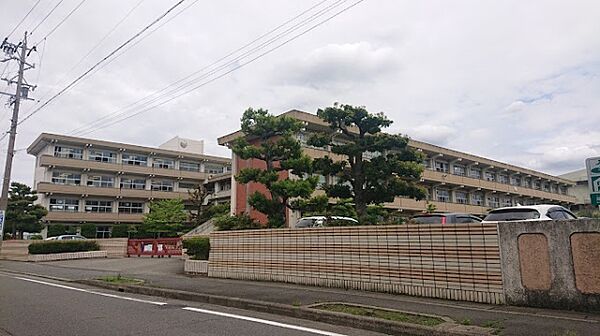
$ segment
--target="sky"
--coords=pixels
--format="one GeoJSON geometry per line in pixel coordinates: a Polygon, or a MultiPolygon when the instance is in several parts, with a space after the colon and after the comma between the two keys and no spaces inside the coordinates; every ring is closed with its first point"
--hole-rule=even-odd
{"type": "MultiPolygon", "coordinates": [[[[365,106],[372,112],[383,112],[394,122],[387,132],[405,134],[415,139],[552,174],[560,174],[583,168],[585,158],[600,155],[600,1],[472,1],[322,0],[300,1],[240,0],[203,1],[185,0],[165,17],[89,75],[42,108],[19,126],[12,179],[32,184],[35,159],[24,150],[42,132],[67,134],[154,147],[175,136],[204,140],[206,154],[230,156],[228,149],[217,144],[217,138],[238,129],[240,116],[247,107],[264,108],[276,115],[295,108],[313,113],[336,102],[365,106]],[[145,98],[185,77],[190,79],[155,99],[145,98]],[[127,119],[114,118],[116,114],[142,112],[127,119]],[[148,105],[131,105],[141,100],[148,105]]],[[[22,103],[21,119],[34,110],[178,2],[174,0],[86,0],[55,31],[48,35],[82,0],[65,0],[27,38],[38,47],[27,60],[36,66],[25,73],[27,81],[38,86],[30,95],[37,100],[22,103]]],[[[35,4],[36,0],[1,0],[0,34],[5,37],[35,4]]],[[[32,31],[60,0],[42,0],[8,39],[17,43],[26,31],[32,31]]],[[[8,130],[12,111],[1,96],[0,127],[8,130]]],[[[3,76],[15,74],[16,64],[10,64],[3,76]]],[[[3,168],[7,140],[0,142],[3,168]]],[[[0,83],[0,91],[15,90],[0,83]]],[[[1,74],[6,63],[0,63],[1,74]]]]}

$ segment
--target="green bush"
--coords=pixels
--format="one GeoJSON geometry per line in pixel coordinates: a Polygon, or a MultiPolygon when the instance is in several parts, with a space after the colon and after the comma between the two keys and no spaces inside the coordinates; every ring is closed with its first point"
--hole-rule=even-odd
{"type": "Polygon", "coordinates": [[[125,238],[129,237],[129,233],[130,227],[129,225],[117,224],[112,227],[111,237],[114,238],[125,238]]]}
{"type": "Polygon", "coordinates": [[[48,237],[52,237],[66,234],[67,230],[66,226],[61,224],[50,224],[52,225],[48,225],[47,231],[47,235],[48,237]]]}
{"type": "Polygon", "coordinates": [[[262,228],[262,225],[247,215],[239,215],[233,216],[226,215],[215,218],[215,225],[219,231],[237,230],[258,229],[262,228]]]}
{"type": "Polygon", "coordinates": [[[187,249],[186,254],[190,256],[193,260],[208,260],[210,249],[210,241],[208,237],[199,237],[193,238],[183,240],[183,248],[187,249]]]}
{"type": "Polygon", "coordinates": [[[92,224],[83,224],[81,227],[81,235],[87,238],[96,238],[96,225],[92,224]]]}
{"type": "Polygon", "coordinates": [[[29,254],[45,254],[58,253],[73,252],[96,251],[101,250],[97,242],[90,240],[66,240],[64,241],[45,241],[37,243],[33,243],[28,246],[29,254]]]}
{"type": "Polygon", "coordinates": [[[41,240],[44,238],[40,235],[33,235],[28,238],[31,240],[41,240]]]}

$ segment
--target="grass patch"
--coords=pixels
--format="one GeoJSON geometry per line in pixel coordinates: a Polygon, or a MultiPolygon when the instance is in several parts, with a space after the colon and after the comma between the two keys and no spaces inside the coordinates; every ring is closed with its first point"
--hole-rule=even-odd
{"type": "Polygon", "coordinates": [[[313,308],[324,310],[355,315],[359,316],[363,316],[383,319],[393,321],[429,326],[436,326],[445,322],[443,319],[434,317],[412,314],[389,310],[373,308],[342,304],[326,304],[317,306],[313,308]]]}
{"type": "Polygon", "coordinates": [[[462,325],[467,325],[467,326],[472,324],[471,320],[467,318],[463,319],[462,319],[457,322],[462,325]]]}
{"type": "Polygon", "coordinates": [[[99,280],[110,283],[117,284],[129,284],[138,285],[143,284],[143,280],[136,279],[124,277],[123,278],[120,274],[116,276],[106,276],[98,278],[98,280],[99,280]]]}
{"type": "Polygon", "coordinates": [[[493,334],[495,335],[499,335],[502,331],[504,328],[503,321],[499,320],[493,320],[489,321],[486,321],[480,326],[493,329],[493,334]]]}

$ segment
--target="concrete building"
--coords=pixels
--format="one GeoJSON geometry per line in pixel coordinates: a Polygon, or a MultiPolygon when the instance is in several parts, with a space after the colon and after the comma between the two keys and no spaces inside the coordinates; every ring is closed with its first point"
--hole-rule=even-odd
{"type": "MultiPolygon", "coordinates": [[[[575,183],[569,180],[529,169],[446,148],[411,139],[409,145],[425,155],[424,163],[425,169],[422,175],[422,183],[428,190],[428,201],[436,206],[437,212],[461,212],[482,215],[486,214],[489,209],[520,204],[527,205],[545,203],[561,204],[569,207],[577,202],[576,198],[567,192],[575,183]]],[[[311,157],[336,156],[326,149],[312,147],[306,144],[312,133],[327,131],[329,126],[316,115],[295,110],[282,114],[302,121],[306,127],[297,136],[303,146],[305,153],[311,157]]],[[[232,181],[232,212],[239,213],[249,211],[246,197],[261,187],[254,185],[244,186],[232,181]]],[[[423,212],[426,208],[426,200],[418,201],[411,199],[397,197],[394,202],[385,206],[409,213],[423,212]]],[[[232,165],[234,174],[251,164],[233,155],[232,165]]],[[[219,144],[228,146],[233,139],[244,135],[240,131],[219,138],[219,144]]],[[[320,176],[321,183],[333,183],[333,177],[320,176]]],[[[300,215],[290,212],[288,217],[292,221],[300,215]]]]}
{"type": "Polygon", "coordinates": [[[560,177],[574,182],[574,186],[569,189],[569,194],[576,198],[576,202],[574,206],[573,205],[574,210],[579,210],[587,207],[591,207],[590,191],[589,186],[587,173],[585,168],[578,170],[574,171],[564,174],[558,176],[560,177]]]}
{"type": "Polygon", "coordinates": [[[113,225],[141,223],[144,214],[149,211],[149,202],[154,200],[180,198],[185,200],[189,198],[188,190],[202,183],[209,189],[215,191],[210,202],[226,202],[230,200],[231,178],[230,159],[202,154],[202,142],[176,137],[158,148],[146,147],[106,141],[43,133],[28,147],[27,152],[36,157],[34,180],[34,188],[38,193],[38,202],[48,209],[48,214],[44,219],[49,225],[58,224],[77,226],[86,223],[97,224],[97,237],[109,237],[113,225]]]}

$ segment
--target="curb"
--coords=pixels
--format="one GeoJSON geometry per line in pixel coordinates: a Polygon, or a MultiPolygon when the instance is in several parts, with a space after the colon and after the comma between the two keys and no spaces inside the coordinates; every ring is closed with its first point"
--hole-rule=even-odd
{"type": "Polygon", "coordinates": [[[162,297],[166,298],[204,303],[274,314],[315,321],[373,331],[393,335],[438,336],[448,335],[453,336],[459,336],[492,335],[491,329],[475,326],[465,326],[450,322],[443,323],[436,327],[432,327],[373,318],[326,311],[277,303],[190,292],[177,290],[135,285],[121,285],[111,284],[98,280],[73,280],[72,282],[128,293],[162,297]]]}
{"type": "Polygon", "coordinates": [[[41,278],[58,281],[65,282],[76,282],[76,280],[57,277],[32,273],[19,271],[5,269],[0,267],[0,271],[3,272],[19,275],[24,275],[36,277],[41,278]]]}

